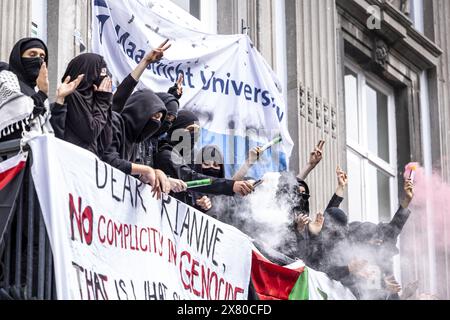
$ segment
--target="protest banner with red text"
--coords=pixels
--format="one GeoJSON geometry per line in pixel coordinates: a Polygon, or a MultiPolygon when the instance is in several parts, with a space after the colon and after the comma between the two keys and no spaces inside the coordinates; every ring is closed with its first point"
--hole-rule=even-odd
{"type": "Polygon", "coordinates": [[[41,135],[30,142],[33,156],[32,173],[50,241],[54,258],[56,287],[58,299],[104,300],[108,299],[133,300],[176,300],[180,299],[231,300],[247,299],[252,255],[251,244],[249,238],[233,227],[224,224],[168,196],[159,201],[152,197],[150,187],[102,162],[92,153],[55,138],[41,135]]]}

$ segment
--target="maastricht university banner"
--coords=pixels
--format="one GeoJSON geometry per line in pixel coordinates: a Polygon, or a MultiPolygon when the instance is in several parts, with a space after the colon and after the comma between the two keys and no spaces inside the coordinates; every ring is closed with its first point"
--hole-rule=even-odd
{"type": "Polygon", "coordinates": [[[220,35],[208,34],[193,30],[177,21],[175,16],[160,16],[155,8],[162,3],[158,1],[132,0],[117,1],[111,0],[93,0],[93,51],[104,56],[117,84],[123,80],[136,66],[150,50],[159,46],[165,39],[169,39],[172,46],[165,54],[165,58],[149,66],[142,79],[142,84],[153,90],[166,92],[174,83],[180,73],[184,75],[184,93],[180,103],[182,107],[193,111],[199,116],[203,130],[202,145],[215,144],[221,148],[225,156],[227,176],[230,176],[245,159],[248,148],[264,144],[281,135],[283,139],[283,143],[267,152],[251,174],[257,179],[266,172],[281,171],[286,170],[293,145],[287,126],[287,111],[280,83],[268,64],[254,46],[247,35],[220,35]]]}
{"type": "Polygon", "coordinates": [[[32,174],[54,256],[55,279],[58,299],[89,299],[176,300],[180,299],[231,300],[247,299],[251,268],[252,248],[249,238],[235,228],[221,223],[170,197],[157,201],[152,195],[149,187],[102,162],[92,153],[50,136],[40,136],[29,142],[33,155],[32,174]]]}

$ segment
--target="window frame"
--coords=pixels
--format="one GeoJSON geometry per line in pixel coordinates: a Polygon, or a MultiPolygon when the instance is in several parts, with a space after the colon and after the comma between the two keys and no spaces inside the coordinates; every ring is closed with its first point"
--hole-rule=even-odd
{"type": "MultiPolygon", "coordinates": [[[[395,90],[386,84],[379,77],[366,71],[349,59],[345,59],[344,68],[349,70],[356,75],[357,83],[357,101],[359,110],[358,115],[358,120],[359,124],[358,128],[359,142],[349,139],[346,132],[345,138],[347,151],[346,158],[349,151],[353,152],[361,161],[361,170],[360,174],[363,180],[361,183],[362,193],[361,205],[362,211],[358,218],[354,212],[349,212],[349,217],[355,220],[369,221],[376,223],[380,222],[380,212],[375,213],[368,209],[369,199],[371,192],[369,183],[370,179],[369,174],[369,169],[371,165],[389,176],[390,211],[388,216],[392,217],[395,209],[398,205],[398,189],[397,185],[398,181],[397,172],[397,138],[395,106],[395,90]],[[389,158],[389,163],[379,157],[369,150],[368,135],[367,100],[366,88],[368,85],[374,89],[387,96],[388,100],[389,158]]],[[[345,83],[345,71],[343,82],[345,83]]],[[[344,109],[346,113],[346,105],[344,109]]],[[[344,91],[346,89],[344,84],[344,91]]]]}
{"type": "MultiPolygon", "coordinates": [[[[168,1],[173,5],[187,14],[183,19],[190,24],[196,26],[201,25],[201,31],[213,34],[217,34],[217,0],[199,0],[199,13],[200,17],[198,18],[172,0],[168,1]]],[[[190,4],[191,0],[189,0],[190,4]]]]}

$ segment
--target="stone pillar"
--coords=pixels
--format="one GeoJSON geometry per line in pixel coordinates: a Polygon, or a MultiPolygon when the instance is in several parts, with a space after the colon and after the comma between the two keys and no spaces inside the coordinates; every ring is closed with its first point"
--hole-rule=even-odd
{"type": "MultiPolygon", "coordinates": [[[[444,50],[437,67],[429,71],[428,76],[430,83],[430,110],[432,143],[433,169],[440,174],[445,181],[450,185],[450,110],[449,106],[450,102],[450,36],[448,27],[450,23],[450,3],[445,0],[432,0],[428,6],[425,6],[424,14],[425,34],[438,46],[444,50]]],[[[444,213],[447,211],[438,209],[434,212],[435,226],[436,233],[441,235],[441,238],[435,240],[437,245],[436,252],[436,260],[438,284],[438,294],[441,299],[450,299],[450,217],[444,213]]]]}
{"type": "Polygon", "coordinates": [[[17,41],[22,38],[31,36],[31,0],[24,0],[20,1],[10,0],[2,0],[0,3],[0,61],[8,62],[10,53],[12,48],[17,41]]]}
{"type": "Polygon", "coordinates": [[[91,1],[75,0],[48,0],[48,45],[50,53],[49,69],[50,81],[50,97],[53,99],[56,89],[60,82],[67,65],[73,57],[81,53],[82,49],[87,53],[91,47],[91,18],[92,14],[91,1]],[[86,48],[82,48],[83,44],[86,48]]]}
{"type": "Polygon", "coordinates": [[[288,78],[289,128],[296,144],[296,148],[291,165],[293,171],[298,173],[307,161],[309,154],[321,139],[326,140],[324,160],[308,178],[312,194],[311,203],[311,210],[320,211],[324,210],[336,187],[335,168],[338,163],[345,167],[345,155],[340,154],[339,114],[338,109],[337,86],[338,81],[336,33],[337,22],[335,0],[286,0],[288,78]]]}

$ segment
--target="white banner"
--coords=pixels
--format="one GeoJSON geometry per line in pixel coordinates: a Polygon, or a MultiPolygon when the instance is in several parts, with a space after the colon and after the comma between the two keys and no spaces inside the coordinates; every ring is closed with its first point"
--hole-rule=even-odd
{"type": "Polygon", "coordinates": [[[251,263],[251,246],[249,238],[233,227],[221,223],[171,198],[160,201],[153,199],[149,187],[102,162],[91,153],[53,137],[43,136],[35,138],[30,142],[33,157],[32,174],[50,240],[54,258],[56,285],[58,299],[109,299],[168,300],[187,299],[238,300],[247,298],[251,263]]]}
{"type": "Polygon", "coordinates": [[[254,46],[247,35],[217,35],[202,33],[182,24],[175,14],[164,16],[159,15],[167,5],[167,1],[123,0],[94,0],[93,21],[93,51],[105,57],[117,85],[127,76],[150,50],[160,45],[165,39],[169,39],[172,46],[165,54],[165,58],[149,66],[148,71],[143,75],[142,84],[155,91],[167,91],[174,83],[181,72],[184,76],[184,93],[181,102],[182,107],[193,111],[199,116],[203,131],[203,144],[215,144],[221,147],[226,157],[226,164],[244,163],[247,154],[244,148],[267,143],[281,134],[284,143],[268,151],[265,159],[259,167],[258,175],[268,171],[285,170],[293,147],[293,143],[288,131],[287,120],[287,111],[280,83],[268,64],[254,46]],[[250,142],[246,141],[245,137],[249,137],[250,142]]]}

